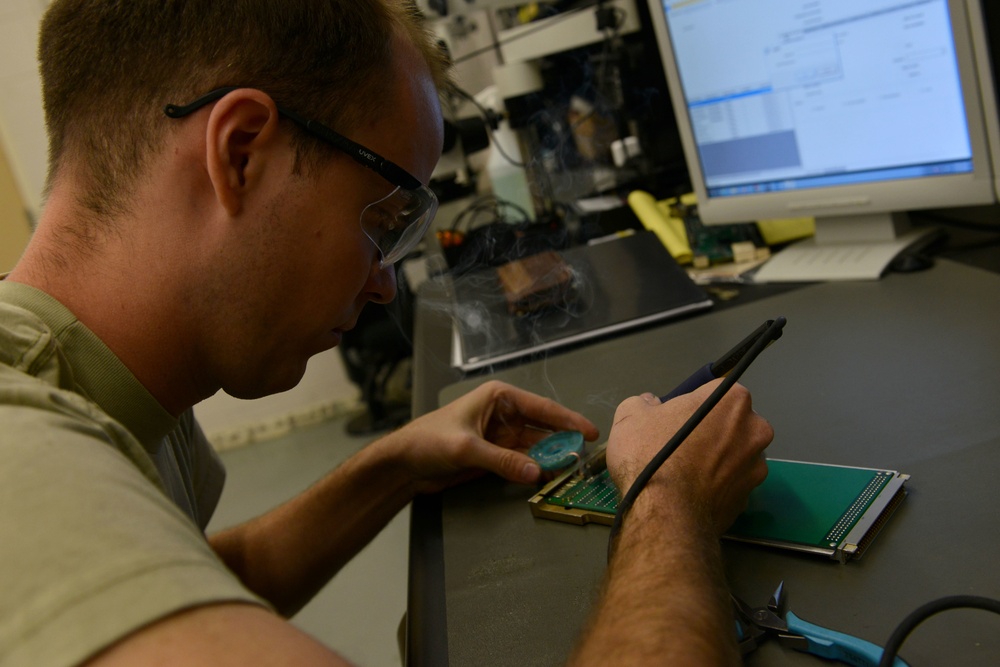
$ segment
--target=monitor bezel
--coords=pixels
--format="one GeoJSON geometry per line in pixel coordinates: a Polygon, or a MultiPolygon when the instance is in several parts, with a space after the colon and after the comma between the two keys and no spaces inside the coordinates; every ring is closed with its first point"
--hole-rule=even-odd
{"type": "Polygon", "coordinates": [[[720,224],[767,219],[810,216],[837,217],[909,211],[921,209],[989,204],[996,201],[1000,178],[995,182],[987,132],[987,114],[997,115],[996,101],[989,90],[983,90],[982,72],[989,76],[989,61],[983,59],[985,30],[978,0],[947,0],[953,32],[965,107],[966,120],[973,154],[973,171],[968,173],[772,192],[709,197],[666,20],[666,14],[661,0],[649,0],[649,7],[693,189],[697,197],[700,219],[707,224],[720,224]]]}

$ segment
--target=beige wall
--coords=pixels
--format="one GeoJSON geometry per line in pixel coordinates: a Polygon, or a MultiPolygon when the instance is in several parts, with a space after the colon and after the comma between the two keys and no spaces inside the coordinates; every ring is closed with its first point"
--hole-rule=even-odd
{"type": "Polygon", "coordinates": [[[8,164],[24,205],[36,218],[39,214],[47,169],[47,143],[43,117],[41,88],[36,59],[38,26],[43,12],[50,0],[0,0],[0,146],[6,154],[8,164]]]}
{"type": "Polygon", "coordinates": [[[7,272],[13,267],[24,248],[29,238],[31,229],[24,205],[17,188],[8,162],[5,154],[0,150],[0,272],[7,272]]]}

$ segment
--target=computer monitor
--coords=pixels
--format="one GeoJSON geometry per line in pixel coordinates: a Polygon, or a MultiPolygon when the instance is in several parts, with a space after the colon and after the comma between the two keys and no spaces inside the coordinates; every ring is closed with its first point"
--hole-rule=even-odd
{"type": "Polygon", "coordinates": [[[996,200],[986,129],[986,113],[996,117],[996,98],[983,94],[981,76],[991,76],[983,40],[985,33],[979,0],[650,0],[650,8],[701,219],[707,224],[815,216],[816,236],[779,252],[758,274],[760,281],[878,278],[898,252],[917,241],[924,230],[910,230],[906,214],[908,210],[986,204],[996,200]]]}

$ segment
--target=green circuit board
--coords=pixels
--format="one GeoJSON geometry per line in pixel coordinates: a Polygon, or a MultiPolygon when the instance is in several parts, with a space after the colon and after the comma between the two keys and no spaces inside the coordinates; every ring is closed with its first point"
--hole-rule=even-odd
{"type": "MultiPolygon", "coordinates": [[[[768,479],[751,493],[747,508],[726,534],[726,538],[825,554],[842,561],[860,556],[905,495],[903,485],[910,477],[892,471],[770,459],[768,479]],[[860,533],[853,532],[860,526],[860,533]]],[[[604,464],[603,452],[599,452],[577,469],[568,471],[548,484],[529,501],[534,516],[583,525],[589,523],[612,525],[620,500],[620,495],[604,464]]]]}
{"type": "MultiPolygon", "coordinates": [[[[845,535],[891,478],[892,474],[882,471],[810,465],[792,462],[776,461],[771,463],[768,481],[751,495],[748,508],[730,531],[732,535],[788,539],[807,544],[822,544],[838,540],[845,535]],[[774,516],[782,516],[785,520],[776,522],[774,516]]],[[[563,508],[615,514],[621,497],[606,468],[590,476],[572,476],[546,497],[547,502],[563,508]]]]}
{"type": "Polygon", "coordinates": [[[549,503],[567,508],[588,510],[608,513],[614,515],[617,510],[619,499],[618,489],[611,479],[608,470],[604,469],[598,474],[588,477],[572,478],[547,498],[549,503]]]}

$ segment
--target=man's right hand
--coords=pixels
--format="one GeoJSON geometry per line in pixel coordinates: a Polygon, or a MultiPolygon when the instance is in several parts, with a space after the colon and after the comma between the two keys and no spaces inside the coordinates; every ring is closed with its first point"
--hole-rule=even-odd
{"type": "MultiPolygon", "coordinates": [[[[768,422],[753,411],[749,391],[737,383],[663,465],[644,491],[663,496],[665,502],[676,499],[689,507],[698,507],[709,513],[715,531],[721,536],[744,508],[750,492],[766,478],[767,468],[763,453],[773,438],[773,430],[768,422]]],[[[718,380],[663,404],[651,393],[627,399],[620,404],[616,412],[608,443],[607,465],[615,482],[624,494],[646,465],[722,381],[718,380]]]]}

